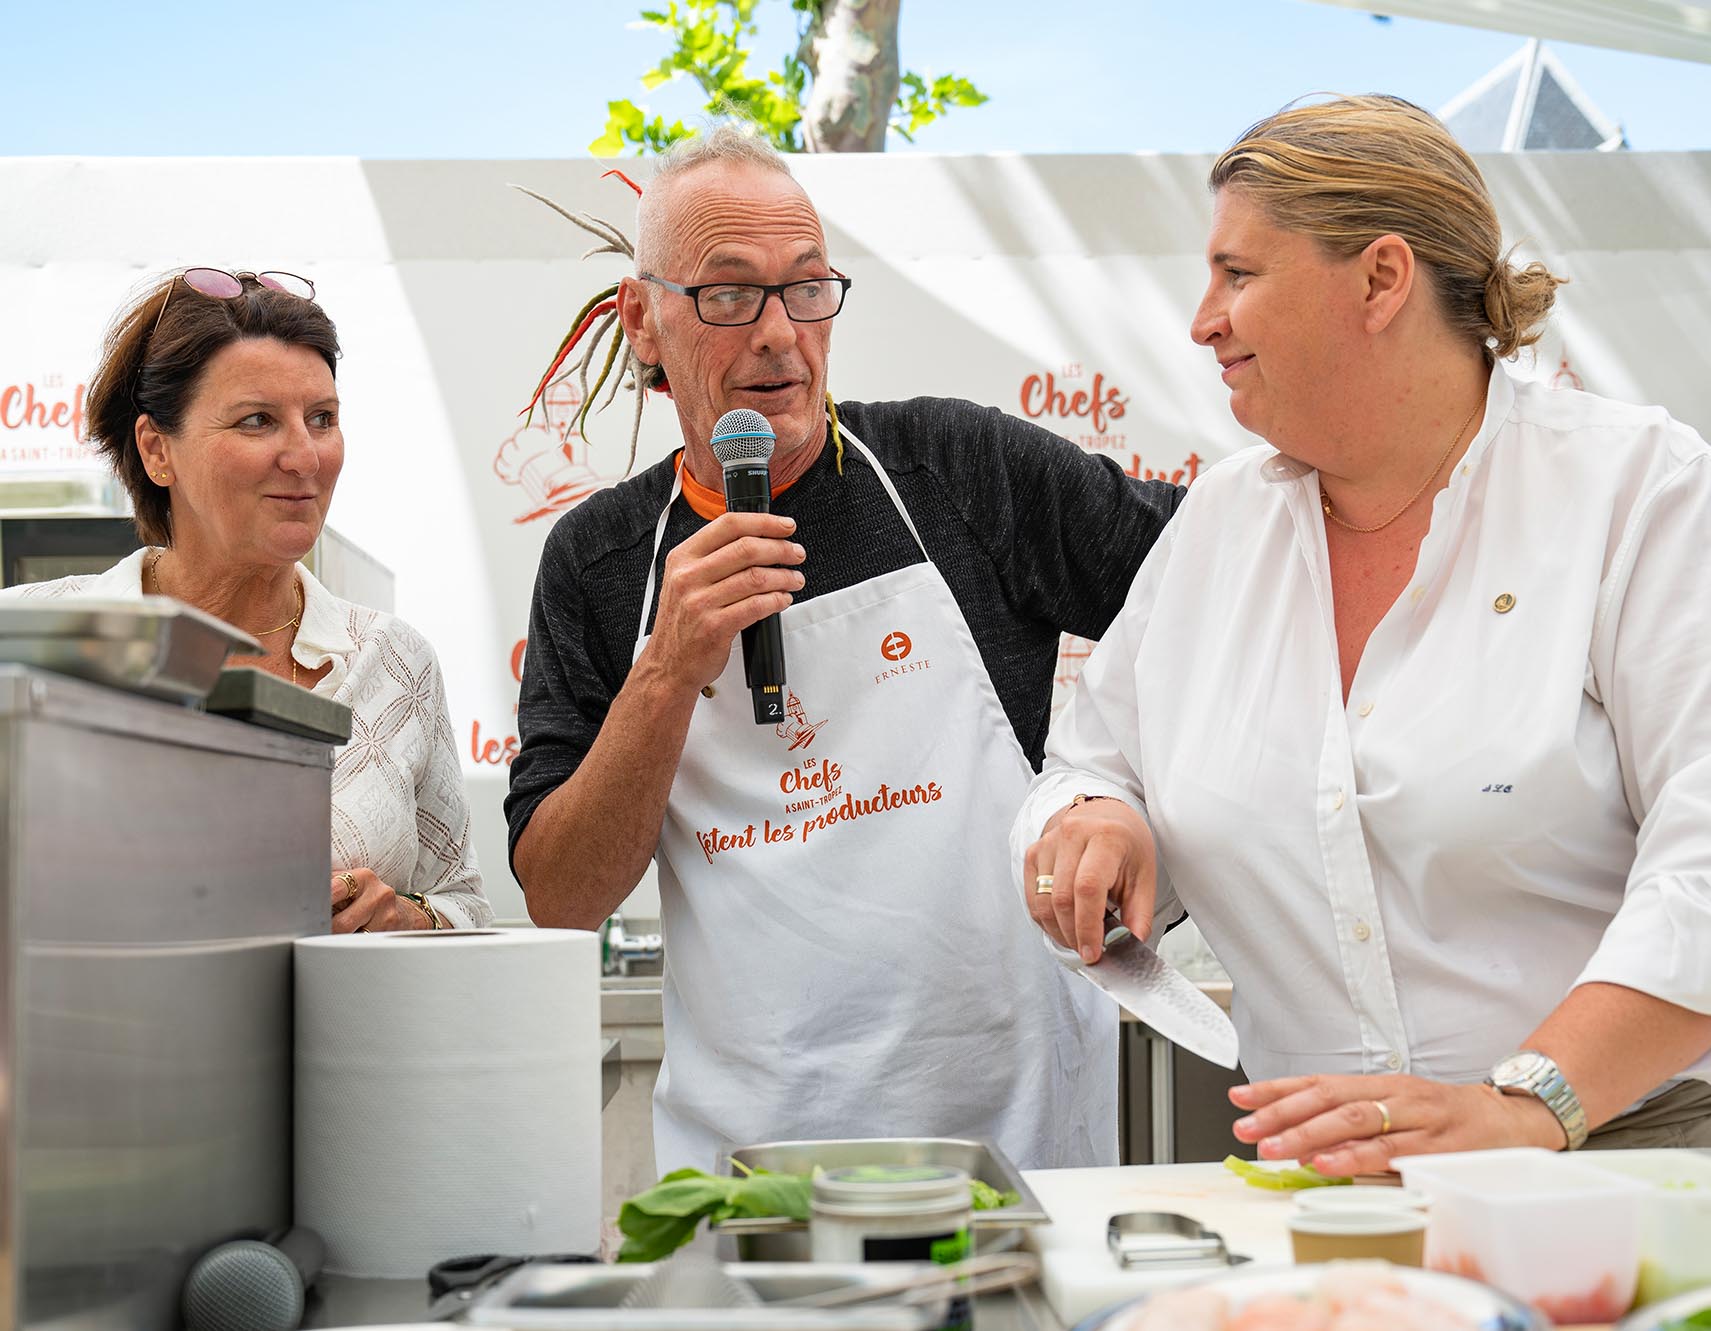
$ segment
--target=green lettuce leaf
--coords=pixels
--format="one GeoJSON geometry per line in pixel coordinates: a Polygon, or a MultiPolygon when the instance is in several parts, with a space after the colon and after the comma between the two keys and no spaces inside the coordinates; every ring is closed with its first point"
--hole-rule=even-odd
{"type": "Polygon", "coordinates": [[[978,1179],[971,1180],[972,1209],[976,1211],[994,1210],[1020,1203],[1020,1194],[1013,1190],[1001,1191],[978,1179]]]}
{"type": "MultiPolygon", "coordinates": [[[[714,1176],[692,1168],[669,1173],[653,1186],[622,1204],[617,1222],[625,1238],[617,1259],[623,1262],[660,1261],[690,1241],[702,1219],[717,1223],[736,1217],[785,1217],[803,1222],[809,1219],[813,1174],[793,1175],[756,1170],[741,1177],[714,1176]]],[[[1018,1192],[1001,1192],[976,1179],[971,1185],[973,1210],[989,1210],[1021,1202],[1018,1192]]]]}

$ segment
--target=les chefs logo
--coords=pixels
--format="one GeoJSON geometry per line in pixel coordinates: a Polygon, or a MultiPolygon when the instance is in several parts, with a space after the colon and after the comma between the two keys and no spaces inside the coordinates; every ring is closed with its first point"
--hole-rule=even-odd
{"type": "Polygon", "coordinates": [[[930,669],[930,660],[925,658],[912,658],[914,646],[911,636],[899,629],[894,629],[884,635],[879,644],[879,656],[890,665],[877,671],[874,676],[875,685],[883,684],[909,674],[930,669]]]}

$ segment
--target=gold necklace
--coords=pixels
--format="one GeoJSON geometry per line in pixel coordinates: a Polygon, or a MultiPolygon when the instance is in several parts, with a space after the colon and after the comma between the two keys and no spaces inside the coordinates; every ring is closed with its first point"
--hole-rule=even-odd
{"type": "Polygon", "coordinates": [[[1392,524],[1413,506],[1440,471],[1483,404],[1482,398],[1460,425],[1432,471],[1400,509],[1388,519],[1374,526],[1357,526],[1340,517],[1333,511],[1332,502],[1321,486],[1321,502],[1324,516],[1351,532],[1369,534],[1382,530],[1392,524]]]}
{"type": "MultiPolygon", "coordinates": [[[[305,606],[303,588],[293,569],[293,583],[296,596],[296,613],[292,619],[281,625],[265,631],[257,631],[250,635],[259,639],[300,625],[305,606]]],[[[164,548],[157,548],[148,561],[147,572],[156,584],[157,593],[166,595],[158,570],[158,565],[164,552],[164,548]]],[[[287,653],[291,663],[291,684],[296,685],[298,681],[298,668],[294,654],[288,646],[287,653]]]]}

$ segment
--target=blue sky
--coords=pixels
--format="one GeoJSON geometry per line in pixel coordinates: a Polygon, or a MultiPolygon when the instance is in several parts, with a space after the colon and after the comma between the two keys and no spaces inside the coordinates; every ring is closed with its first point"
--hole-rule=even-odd
{"type": "MultiPolygon", "coordinates": [[[[604,125],[606,100],[630,96],[671,117],[693,114],[697,101],[684,86],[642,93],[638,75],[665,52],[660,35],[630,27],[643,0],[254,0],[241,4],[203,0],[0,0],[5,72],[0,78],[0,155],[351,155],[371,157],[579,157],[604,125]]],[[[1359,12],[1296,0],[903,0],[901,42],[905,67],[969,76],[994,100],[922,131],[920,151],[1205,151],[1223,146],[1247,124],[1300,94],[1316,90],[1392,92],[1434,109],[1519,47],[1522,37],[1401,19],[1383,23],[1359,12]]],[[[1556,44],[1554,48],[1592,100],[1626,128],[1632,147],[1652,150],[1711,149],[1711,65],[1556,44]]],[[[775,56],[793,41],[794,18],[784,0],[764,0],[759,56],[775,56]]]]}

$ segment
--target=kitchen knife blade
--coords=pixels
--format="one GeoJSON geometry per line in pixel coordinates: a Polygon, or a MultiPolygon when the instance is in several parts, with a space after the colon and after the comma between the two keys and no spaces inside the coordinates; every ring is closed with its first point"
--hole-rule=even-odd
{"type": "Polygon", "coordinates": [[[1238,1035],[1228,1015],[1181,973],[1164,961],[1151,946],[1128,931],[1114,910],[1106,910],[1107,941],[1101,960],[1090,967],[1082,963],[1077,954],[1056,945],[1049,937],[1045,940],[1061,963],[1095,985],[1163,1037],[1209,1061],[1234,1070],[1239,1058],[1238,1035]]]}

